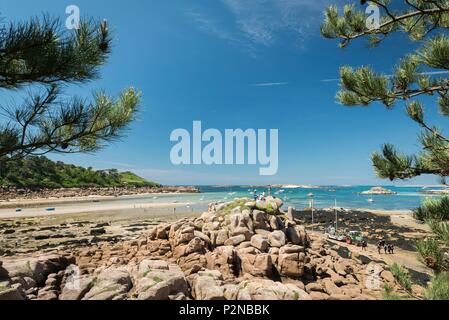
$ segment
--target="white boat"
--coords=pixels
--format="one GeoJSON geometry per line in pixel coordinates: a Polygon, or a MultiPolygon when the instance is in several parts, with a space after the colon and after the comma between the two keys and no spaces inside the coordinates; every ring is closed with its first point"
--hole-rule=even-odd
{"type": "Polygon", "coordinates": [[[366,200],[370,203],[374,203],[375,201],[375,200],[371,198],[366,200]]]}

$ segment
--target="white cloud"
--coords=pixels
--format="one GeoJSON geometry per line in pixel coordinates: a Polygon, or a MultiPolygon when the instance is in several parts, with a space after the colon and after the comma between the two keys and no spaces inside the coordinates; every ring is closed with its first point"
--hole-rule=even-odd
{"type": "Polygon", "coordinates": [[[281,35],[287,35],[299,48],[303,48],[306,42],[311,36],[319,34],[319,26],[323,18],[322,13],[327,6],[341,0],[221,0],[225,7],[231,15],[233,22],[225,24],[214,18],[209,13],[207,16],[197,13],[192,16],[201,30],[214,34],[222,39],[240,43],[249,43],[252,45],[267,47],[274,45],[279,39],[281,35]]]}
{"type": "Polygon", "coordinates": [[[228,30],[223,22],[215,18],[207,16],[197,11],[190,10],[185,13],[191,17],[201,31],[208,33],[217,37],[223,40],[226,40],[232,42],[240,42],[240,40],[228,30]]]}

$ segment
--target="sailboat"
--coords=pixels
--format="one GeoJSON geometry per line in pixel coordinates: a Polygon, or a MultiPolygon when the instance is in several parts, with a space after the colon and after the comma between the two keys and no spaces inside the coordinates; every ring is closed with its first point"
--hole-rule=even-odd
{"type": "Polygon", "coordinates": [[[335,199],[334,211],[335,217],[335,226],[329,226],[325,234],[328,238],[333,240],[340,241],[345,241],[345,236],[342,234],[338,232],[338,217],[337,204],[337,200],[335,199]]]}

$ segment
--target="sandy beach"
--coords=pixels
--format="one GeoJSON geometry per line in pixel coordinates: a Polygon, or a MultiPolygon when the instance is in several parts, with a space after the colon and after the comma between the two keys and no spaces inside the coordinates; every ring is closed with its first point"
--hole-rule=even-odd
{"type": "Polygon", "coordinates": [[[54,216],[76,214],[85,213],[89,213],[93,215],[97,213],[117,211],[163,209],[186,208],[188,203],[169,202],[151,203],[151,202],[135,204],[131,203],[114,203],[114,200],[103,200],[103,202],[86,201],[74,202],[50,202],[45,206],[38,202],[35,206],[30,204],[29,207],[23,208],[16,213],[16,209],[10,208],[4,208],[0,209],[0,219],[9,219],[54,216]],[[53,211],[48,209],[52,208],[56,205],[53,211]]]}
{"type": "Polygon", "coordinates": [[[55,198],[47,198],[25,199],[18,199],[0,200],[0,209],[5,208],[25,208],[30,207],[54,205],[61,204],[73,204],[92,203],[102,201],[114,201],[128,199],[139,199],[153,197],[170,196],[174,196],[179,195],[179,193],[171,192],[169,193],[146,193],[129,195],[113,196],[105,196],[95,195],[75,197],[55,198]]]}

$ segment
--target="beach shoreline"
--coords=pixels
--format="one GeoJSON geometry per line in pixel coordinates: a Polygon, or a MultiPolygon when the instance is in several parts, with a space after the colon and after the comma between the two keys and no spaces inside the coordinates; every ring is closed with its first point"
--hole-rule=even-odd
{"type": "MultiPolygon", "coordinates": [[[[139,199],[145,198],[149,197],[172,196],[180,195],[182,193],[174,192],[162,192],[152,193],[149,192],[145,193],[138,193],[126,195],[96,195],[82,196],[54,198],[42,198],[24,199],[20,199],[0,200],[0,209],[25,208],[30,208],[36,206],[48,206],[62,204],[67,205],[71,204],[94,203],[100,201],[113,201],[139,199]]],[[[181,195],[198,194],[195,192],[186,192],[181,195]]]]}

